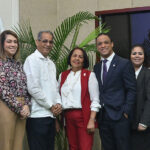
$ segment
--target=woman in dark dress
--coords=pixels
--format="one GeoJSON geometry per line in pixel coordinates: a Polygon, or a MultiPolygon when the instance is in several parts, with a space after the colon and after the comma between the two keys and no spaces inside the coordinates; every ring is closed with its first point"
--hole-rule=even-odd
{"type": "Polygon", "coordinates": [[[134,45],[131,50],[131,54],[130,57],[133,64],[135,70],[135,74],[137,81],[137,97],[136,102],[134,108],[134,117],[132,125],[132,149],[135,150],[149,150],[150,148],[150,106],[150,70],[145,67],[144,68],[146,56],[145,55],[144,48],[140,45],[134,45]]]}

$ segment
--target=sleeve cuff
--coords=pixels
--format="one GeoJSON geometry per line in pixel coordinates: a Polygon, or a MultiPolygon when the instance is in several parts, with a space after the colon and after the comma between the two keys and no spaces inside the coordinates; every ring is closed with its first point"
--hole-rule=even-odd
{"type": "Polygon", "coordinates": [[[142,126],[145,128],[147,128],[147,125],[140,123],[138,124],[142,126]]]}
{"type": "Polygon", "coordinates": [[[101,109],[101,104],[99,107],[91,107],[91,111],[99,112],[100,107],[101,109]]]}

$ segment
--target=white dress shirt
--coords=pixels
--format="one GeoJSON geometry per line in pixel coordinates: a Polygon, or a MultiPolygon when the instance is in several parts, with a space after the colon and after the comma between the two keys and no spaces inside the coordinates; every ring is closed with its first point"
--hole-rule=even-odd
{"type": "MultiPolygon", "coordinates": [[[[114,58],[115,54],[114,52],[107,58],[105,58],[101,57],[101,60],[104,61],[102,60],[107,59],[106,65],[107,69],[107,73],[109,69],[109,68],[113,58],[114,58]]],[[[102,79],[103,71],[103,62],[102,61],[101,73],[101,80],[103,84],[103,77],[102,79]]]]}
{"type": "Polygon", "coordinates": [[[27,83],[28,91],[32,97],[31,100],[31,113],[30,117],[34,118],[43,117],[49,117],[47,116],[53,117],[53,115],[50,110],[50,108],[51,106],[57,104],[55,103],[60,103],[61,105],[61,101],[59,93],[58,84],[56,78],[56,69],[55,64],[47,57],[46,59],[37,49],[34,53],[27,57],[27,58],[24,65],[24,70],[26,74],[27,78],[27,83]]]}
{"type": "MultiPolygon", "coordinates": [[[[63,109],[81,108],[82,108],[81,101],[81,70],[74,73],[72,70],[67,77],[67,78],[61,88],[61,92],[62,104],[63,109]]],[[[99,108],[101,108],[99,100],[99,89],[98,82],[94,73],[92,72],[91,72],[88,83],[88,87],[91,101],[91,105],[90,107],[92,111],[94,111],[98,112],[99,110],[99,108]]],[[[61,80],[61,74],[59,77],[59,84],[61,80]]]]}
{"type": "Polygon", "coordinates": [[[136,80],[141,70],[143,65],[141,65],[139,69],[135,71],[135,74],[136,80]]]}

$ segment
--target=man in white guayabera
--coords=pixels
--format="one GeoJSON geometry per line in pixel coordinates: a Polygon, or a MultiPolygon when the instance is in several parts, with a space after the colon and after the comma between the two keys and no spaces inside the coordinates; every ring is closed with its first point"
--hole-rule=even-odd
{"type": "Polygon", "coordinates": [[[27,58],[24,65],[24,70],[26,74],[27,78],[27,83],[28,91],[30,94],[32,98],[31,99],[31,114],[29,118],[27,120],[27,136],[30,150],[54,150],[55,125],[55,116],[56,116],[61,113],[62,109],[61,105],[61,101],[58,88],[58,84],[56,78],[56,68],[54,64],[48,57],[49,52],[52,50],[53,42],[53,36],[52,32],[48,31],[40,31],[38,34],[38,38],[36,42],[37,50],[29,56],[27,58]]]}

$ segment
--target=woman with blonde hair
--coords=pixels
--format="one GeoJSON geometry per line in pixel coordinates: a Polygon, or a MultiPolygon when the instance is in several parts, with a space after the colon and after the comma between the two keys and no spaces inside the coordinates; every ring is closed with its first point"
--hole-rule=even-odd
{"type": "Polygon", "coordinates": [[[22,143],[24,135],[26,119],[29,116],[30,112],[29,110],[30,98],[27,91],[26,81],[26,77],[23,71],[23,69],[22,65],[20,61],[18,61],[19,51],[19,43],[17,35],[12,31],[10,30],[4,30],[0,35],[0,150],[22,150],[22,143]]]}

